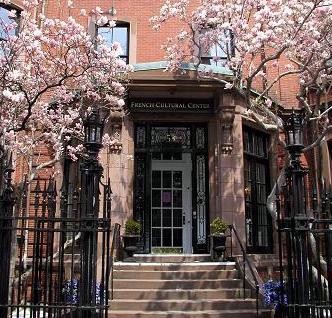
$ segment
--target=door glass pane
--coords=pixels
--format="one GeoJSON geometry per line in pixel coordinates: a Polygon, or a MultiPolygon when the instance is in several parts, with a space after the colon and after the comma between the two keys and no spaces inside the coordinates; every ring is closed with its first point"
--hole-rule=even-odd
{"type": "Polygon", "coordinates": [[[159,152],[153,152],[152,155],[152,160],[161,160],[161,153],[159,152]]]}
{"type": "Polygon", "coordinates": [[[182,171],[173,171],[173,187],[176,188],[182,188],[182,171]]]}
{"type": "Polygon", "coordinates": [[[160,227],[161,225],[161,210],[159,209],[152,209],[152,226],[155,227],[160,227]]]}
{"type": "Polygon", "coordinates": [[[172,180],[172,175],[171,171],[163,171],[163,188],[171,188],[172,180]]]}
{"type": "Polygon", "coordinates": [[[172,210],[170,209],[163,209],[163,221],[162,223],[163,227],[171,227],[172,225],[172,210]]]}
{"type": "Polygon", "coordinates": [[[163,246],[168,247],[172,246],[172,230],[170,229],[163,229],[163,246]]]}
{"type": "Polygon", "coordinates": [[[161,229],[152,228],[152,246],[161,246],[161,229]]]}
{"type": "Polygon", "coordinates": [[[174,152],[173,155],[173,160],[182,160],[182,153],[180,152],[174,152]]]}
{"type": "Polygon", "coordinates": [[[163,155],[163,160],[172,160],[172,153],[170,152],[164,152],[163,155]]]}
{"type": "Polygon", "coordinates": [[[155,207],[160,207],[161,205],[161,191],[159,190],[152,190],[152,206],[155,207]]]}
{"type": "Polygon", "coordinates": [[[177,247],[181,247],[182,245],[182,229],[173,229],[173,246],[177,247]]]}
{"type": "Polygon", "coordinates": [[[152,187],[155,188],[161,188],[161,171],[153,171],[152,174],[152,187]]]}
{"type": "Polygon", "coordinates": [[[173,190],[173,207],[182,207],[182,190],[173,190]]]}
{"type": "Polygon", "coordinates": [[[163,190],[162,195],[162,206],[165,207],[171,207],[172,199],[172,191],[168,190],[163,190]]]}

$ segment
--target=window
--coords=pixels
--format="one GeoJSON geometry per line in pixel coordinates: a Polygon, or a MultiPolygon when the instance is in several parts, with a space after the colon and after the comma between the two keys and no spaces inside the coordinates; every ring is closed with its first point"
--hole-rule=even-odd
{"type": "Polygon", "coordinates": [[[249,128],[244,128],[243,135],[244,157],[244,170],[245,211],[246,243],[248,252],[257,253],[269,253],[272,249],[272,221],[267,209],[266,202],[269,189],[269,164],[267,147],[268,137],[266,134],[249,128]]]}
{"type": "Polygon", "coordinates": [[[201,63],[204,64],[219,66],[225,66],[226,62],[230,59],[230,57],[234,56],[234,40],[233,35],[230,30],[225,30],[223,35],[217,40],[216,40],[215,44],[210,47],[208,51],[202,50],[201,55],[201,63]]]}
{"type": "Polygon", "coordinates": [[[7,27],[12,24],[17,20],[17,19],[12,11],[16,11],[16,17],[20,16],[19,15],[19,11],[18,10],[14,8],[4,4],[0,4],[0,40],[5,40],[10,36],[15,34],[17,30],[17,27],[7,27]]]}
{"type": "Polygon", "coordinates": [[[112,28],[106,25],[101,27],[97,28],[98,35],[104,36],[103,37],[108,45],[112,45],[112,43],[116,42],[120,43],[122,49],[122,53],[120,57],[125,60],[128,65],[129,61],[129,38],[130,30],[129,23],[123,22],[117,22],[116,26],[112,28]]]}

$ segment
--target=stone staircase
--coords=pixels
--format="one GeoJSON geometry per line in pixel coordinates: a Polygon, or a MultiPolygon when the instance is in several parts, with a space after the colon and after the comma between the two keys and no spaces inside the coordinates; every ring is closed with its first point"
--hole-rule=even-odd
{"type": "MultiPolygon", "coordinates": [[[[242,282],[234,263],[209,262],[210,255],[145,255],[136,257],[136,263],[117,262],[114,266],[114,294],[110,306],[109,317],[116,318],[196,318],[256,318],[256,300],[251,298],[249,290],[246,291],[246,300],[243,296],[242,282]]],[[[267,318],[271,317],[270,311],[259,309],[259,318],[267,318]]]]}

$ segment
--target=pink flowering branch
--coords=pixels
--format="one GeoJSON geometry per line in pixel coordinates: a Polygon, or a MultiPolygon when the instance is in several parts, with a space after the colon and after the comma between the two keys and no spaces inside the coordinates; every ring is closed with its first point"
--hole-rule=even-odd
{"type": "MultiPolygon", "coordinates": [[[[59,160],[63,154],[64,144],[74,139],[78,144],[70,150],[74,157],[75,148],[79,151],[81,144],[80,140],[83,133],[82,116],[89,107],[105,108],[109,114],[114,109],[121,109],[124,103],[123,98],[130,68],[119,56],[119,48],[115,44],[110,47],[106,46],[103,37],[92,38],[83,26],[79,24],[71,17],[65,20],[47,18],[41,14],[36,17],[32,14],[39,3],[39,0],[24,0],[25,10],[20,14],[19,27],[17,34],[12,31],[18,26],[14,20],[8,24],[0,20],[0,24],[5,40],[0,42],[0,102],[2,106],[0,112],[0,141],[3,148],[10,148],[22,155],[28,157],[34,154],[36,149],[43,145],[53,148],[53,153],[51,161],[59,160]],[[52,107],[50,102],[55,103],[52,107]]],[[[99,22],[107,23],[108,19],[103,16],[101,9],[96,9],[94,13],[99,22]]],[[[46,163],[40,163],[36,170],[44,168],[46,163]]],[[[13,12],[9,13],[14,16],[13,12]]]]}

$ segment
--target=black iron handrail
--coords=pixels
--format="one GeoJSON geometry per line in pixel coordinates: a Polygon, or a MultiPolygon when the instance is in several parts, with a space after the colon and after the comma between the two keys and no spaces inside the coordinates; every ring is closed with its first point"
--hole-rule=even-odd
{"type": "MultiPolygon", "coordinates": [[[[258,318],[259,316],[259,283],[255,273],[249,260],[245,249],[241,241],[238,233],[234,224],[233,225],[229,225],[229,226],[231,233],[231,239],[233,242],[232,236],[233,231],[236,239],[239,244],[242,253],[243,259],[243,294],[244,300],[246,297],[246,262],[248,265],[248,267],[250,271],[255,283],[256,303],[256,317],[258,318]]],[[[231,245],[231,257],[233,257],[233,249],[231,245]]],[[[234,243],[232,242],[231,242],[232,245],[234,243]]]]}
{"type": "Polygon", "coordinates": [[[114,288],[113,289],[114,283],[113,285],[114,278],[113,280],[114,275],[113,271],[114,267],[114,260],[117,259],[117,255],[114,255],[115,247],[117,252],[119,251],[120,237],[120,233],[121,225],[117,223],[115,223],[112,230],[113,232],[112,241],[110,249],[110,261],[111,281],[111,300],[113,300],[114,288]]]}

